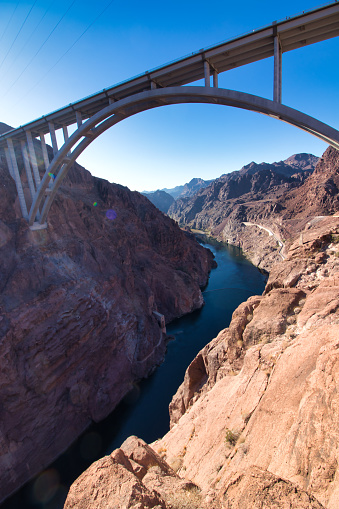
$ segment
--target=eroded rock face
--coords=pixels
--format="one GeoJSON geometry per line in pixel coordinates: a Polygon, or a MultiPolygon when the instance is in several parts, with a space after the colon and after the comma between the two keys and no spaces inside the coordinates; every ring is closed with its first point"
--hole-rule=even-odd
{"type": "Polygon", "coordinates": [[[241,247],[248,258],[258,267],[270,272],[276,264],[286,255],[295,236],[304,230],[306,231],[324,216],[332,215],[339,211],[339,152],[330,146],[319,160],[313,156],[302,154],[292,157],[283,162],[270,165],[263,163],[259,165],[252,163],[246,166],[241,170],[221,177],[191,198],[175,201],[168,213],[182,225],[204,230],[207,234],[220,240],[241,247]]]}
{"type": "Polygon", "coordinates": [[[161,440],[152,445],[157,450],[166,450],[165,460],[178,456],[182,461],[180,474],[198,484],[205,494],[219,498],[223,507],[263,507],[261,482],[270,486],[279,487],[282,505],[267,505],[274,507],[324,507],[333,509],[339,506],[338,441],[339,402],[336,389],[339,379],[339,218],[331,217],[319,222],[304,235],[303,245],[293,246],[288,260],[279,264],[271,274],[264,295],[255,301],[254,296],[236,310],[230,326],[200,352],[187,371],[184,382],[171,402],[172,430],[161,440]],[[266,471],[257,485],[247,471],[255,466],[266,471]],[[244,498],[237,498],[235,487],[245,476],[244,498]],[[284,490],[276,479],[271,486],[270,474],[284,479],[284,490]],[[217,365],[217,375],[208,376],[208,367],[217,365]],[[239,320],[239,312],[245,317],[235,335],[234,329],[239,320]],[[191,370],[196,363],[200,366],[200,373],[204,372],[198,384],[197,369],[191,370]],[[289,482],[297,486],[296,492],[289,489],[289,482]]]}
{"type": "MultiPolygon", "coordinates": [[[[285,235],[284,260],[272,266],[263,296],[252,296],[234,311],[230,325],[200,351],[188,368],[183,381],[170,405],[171,427],[169,433],[149,446],[163,461],[156,484],[147,485],[149,490],[163,485],[162,500],[168,505],[167,497],[183,481],[195,483],[199,498],[191,501],[190,509],[207,507],[215,509],[292,508],[337,509],[339,505],[339,437],[338,433],[339,411],[338,387],[339,383],[339,233],[338,192],[339,153],[330,147],[319,162],[316,171],[297,189],[277,193],[275,202],[254,204],[252,219],[269,220],[268,228],[276,227],[274,234],[285,235]],[[180,479],[171,475],[171,484],[167,486],[167,468],[172,468],[180,479]]],[[[240,228],[259,228],[247,223],[249,207],[239,204],[234,213],[234,220],[240,228]]],[[[140,457],[139,445],[131,441],[127,457],[140,457]]],[[[244,181],[256,170],[250,164],[243,173],[244,181]]],[[[220,197],[222,182],[201,194],[215,190],[215,195],[220,197]]],[[[203,199],[195,201],[195,215],[203,209],[203,199]]],[[[216,232],[220,235],[226,227],[221,217],[216,232]]],[[[142,470],[142,482],[146,485],[147,474],[142,470]]],[[[224,191],[237,192],[230,184],[224,191]]],[[[186,507],[183,503],[176,506],[170,502],[168,507],[186,507]]],[[[81,495],[75,507],[82,507],[81,495]]],[[[252,239],[255,246],[255,234],[252,239]]]]}
{"type": "MultiPolygon", "coordinates": [[[[232,509],[275,508],[335,509],[339,506],[338,443],[339,402],[337,391],[339,380],[339,217],[329,217],[319,222],[304,235],[303,244],[294,243],[286,261],[280,263],[271,274],[263,296],[252,297],[238,307],[233,315],[230,327],[224,330],[198,354],[187,370],[184,381],[170,404],[171,431],[145,451],[145,446],[134,437],[121,446],[133,466],[133,471],[147,488],[159,491],[166,507],[186,507],[183,503],[175,505],[167,497],[181,489],[181,483],[190,481],[197,485],[198,498],[192,499],[188,508],[232,509]],[[154,466],[154,452],[162,461],[156,470],[160,477],[147,483],[148,473],[154,466]],[[171,466],[176,472],[176,476],[171,475],[171,466]]],[[[76,483],[71,488],[69,496],[74,505],[64,507],[88,507],[82,504],[89,488],[86,484],[81,491],[76,483]]],[[[118,499],[116,507],[124,507],[118,499]]]]}
{"type": "Polygon", "coordinates": [[[191,504],[199,503],[199,507],[203,509],[206,507],[202,500],[199,488],[192,483],[181,479],[158,454],[142,440],[132,436],[123,443],[120,449],[115,450],[112,454],[95,463],[81,475],[71,488],[64,506],[65,509],[79,508],[84,509],[115,509],[119,508],[130,509],[169,509],[173,507],[191,507],[191,504]]]}
{"type": "Polygon", "coordinates": [[[242,509],[246,508],[261,509],[265,507],[269,508],[282,509],[298,508],[299,509],[322,509],[324,506],[317,501],[313,496],[300,489],[295,485],[264,470],[254,467],[252,467],[240,474],[235,474],[229,481],[222,494],[223,507],[226,509],[242,509]]]}
{"type": "Polygon", "coordinates": [[[167,322],[201,306],[203,302],[200,286],[206,284],[213,256],[138,193],[132,193],[126,188],[94,178],[78,165],[70,174],[51,209],[46,230],[31,231],[21,216],[15,186],[5,167],[0,166],[0,358],[1,429],[0,434],[0,469],[2,473],[0,501],[57,457],[93,420],[98,421],[108,415],[130,388],[133,381],[146,376],[162,361],[166,346],[166,338],[153,311],[163,314],[167,322]],[[105,215],[108,210],[114,210],[115,214],[105,215]]]}

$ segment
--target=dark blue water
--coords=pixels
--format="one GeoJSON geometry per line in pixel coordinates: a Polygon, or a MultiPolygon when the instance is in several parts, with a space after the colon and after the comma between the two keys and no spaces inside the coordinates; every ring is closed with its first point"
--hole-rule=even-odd
{"type": "Polygon", "coordinates": [[[213,251],[218,267],[211,272],[208,285],[203,292],[205,303],[203,308],[171,323],[167,328],[167,333],[175,338],[168,345],[165,361],[148,379],[136,384],[131,392],[110,416],[102,422],[93,426],[45,472],[29,483],[13,497],[1,505],[2,509],[36,508],[45,509],[61,509],[69,486],[92,462],[115,449],[130,435],[136,435],[150,443],[163,435],[169,430],[169,419],[168,406],[179,385],[182,383],[186,369],[197,353],[223,329],[228,326],[233,312],[238,305],[252,295],[263,293],[266,277],[244,258],[239,249],[215,243],[205,245],[213,251]]]}

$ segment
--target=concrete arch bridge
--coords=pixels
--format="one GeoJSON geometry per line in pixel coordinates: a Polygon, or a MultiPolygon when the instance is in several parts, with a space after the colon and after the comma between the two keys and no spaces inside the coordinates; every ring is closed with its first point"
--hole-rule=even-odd
{"type": "Polygon", "coordinates": [[[78,101],[0,136],[0,147],[4,148],[9,170],[16,184],[22,214],[33,230],[47,227],[47,216],[56,194],[71,166],[88,145],[104,132],[122,120],[143,111],[171,104],[190,103],[207,103],[231,106],[258,112],[281,120],[297,127],[319,138],[339,150],[339,132],[326,124],[281,103],[282,75],[282,53],[334,37],[339,36],[339,3],[335,1],[327,5],[272,24],[244,35],[199,51],[78,101]],[[231,69],[274,56],[273,85],[273,100],[218,87],[218,75],[231,69]],[[45,173],[41,179],[36,152],[37,140],[40,141],[45,173]],[[26,173],[31,198],[26,202],[21,179],[22,172],[26,173]],[[46,133],[50,135],[53,151],[53,157],[48,154],[45,138],[46,133]],[[59,148],[56,133],[59,128],[63,133],[63,144],[59,148]],[[204,86],[189,85],[203,78],[204,86]],[[75,124],[76,128],[70,137],[68,127],[75,124]]]}

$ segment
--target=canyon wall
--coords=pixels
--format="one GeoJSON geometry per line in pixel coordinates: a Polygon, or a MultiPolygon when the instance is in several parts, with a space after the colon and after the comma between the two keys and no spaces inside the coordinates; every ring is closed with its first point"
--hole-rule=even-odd
{"type": "MultiPolygon", "coordinates": [[[[154,311],[163,314],[167,322],[202,306],[203,300],[200,287],[206,285],[214,256],[197,243],[193,236],[180,230],[174,221],[163,215],[141,194],[93,177],[77,164],[65,181],[50,211],[47,229],[32,231],[21,215],[15,185],[7,170],[4,155],[0,153],[0,397],[1,407],[0,452],[0,470],[2,474],[0,501],[49,464],[93,421],[99,421],[110,413],[136,380],[146,377],[163,359],[166,347],[166,337],[154,311]]],[[[27,183],[22,174],[25,194],[29,202],[27,183]]]]}
{"type": "Polygon", "coordinates": [[[235,310],[229,327],[203,348],[187,369],[184,380],[170,404],[171,429],[164,437],[149,445],[132,436],[110,455],[95,463],[72,484],[64,509],[107,507],[177,509],[260,509],[264,507],[310,509],[336,509],[339,505],[339,454],[338,441],[339,402],[337,389],[339,382],[339,236],[338,197],[334,190],[338,183],[339,154],[328,148],[313,175],[307,179],[301,193],[282,200],[285,213],[286,229],[292,233],[285,247],[284,259],[272,266],[264,295],[251,297],[235,310]]]}
{"type": "Polygon", "coordinates": [[[264,295],[251,297],[236,309],[230,325],[199,353],[188,368],[183,383],[170,404],[171,429],[165,436],[149,446],[136,437],[131,437],[110,455],[95,463],[72,484],[64,509],[106,507],[179,509],[185,507],[192,509],[259,509],[264,507],[310,509],[335,509],[339,506],[338,437],[339,404],[337,390],[339,375],[339,218],[331,216],[320,221],[292,244],[287,257],[272,269],[264,295]]]}
{"type": "MultiPolygon", "coordinates": [[[[299,196],[299,191],[310,178],[319,159],[311,154],[296,154],[283,161],[270,164],[266,163],[257,164],[253,162],[245,166],[240,170],[222,176],[214,181],[206,188],[189,198],[177,200],[170,208],[168,214],[177,221],[180,225],[204,231],[208,235],[220,241],[229,243],[241,247],[248,258],[258,267],[269,271],[273,264],[282,259],[281,246],[294,236],[294,228],[290,229],[291,224],[285,221],[285,211],[289,209],[287,203],[287,196],[299,196]]],[[[303,212],[306,208],[301,206],[303,212]]]]}

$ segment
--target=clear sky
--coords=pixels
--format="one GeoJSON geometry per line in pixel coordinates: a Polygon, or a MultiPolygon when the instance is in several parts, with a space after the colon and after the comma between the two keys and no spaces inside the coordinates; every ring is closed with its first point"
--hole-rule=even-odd
{"type": "MultiPolygon", "coordinates": [[[[16,127],[114,84],[208,46],[318,6],[318,0],[251,1],[189,0],[156,1],[116,0],[0,0],[0,121],[16,127]]],[[[180,185],[195,177],[210,179],[240,168],[251,161],[278,161],[298,152],[309,152],[319,156],[326,150],[326,144],[299,129],[259,114],[225,106],[189,104],[168,106],[141,113],[120,123],[98,138],[82,155],[78,161],[95,175],[140,191],[180,185]]],[[[339,129],[339,37],[283,54],[282,102],[339,129]]],[[[272,98],[273,84],[273,57],[220,75],[219,86],[272,98]]]]}

